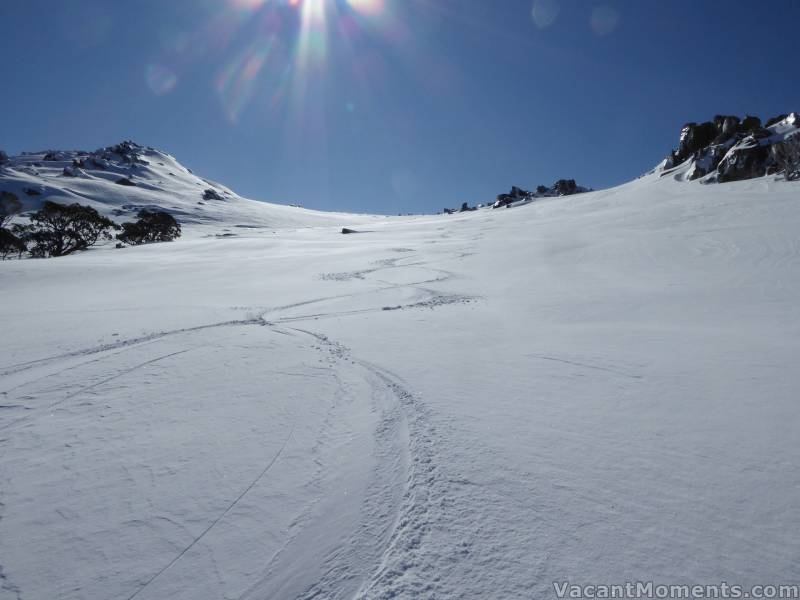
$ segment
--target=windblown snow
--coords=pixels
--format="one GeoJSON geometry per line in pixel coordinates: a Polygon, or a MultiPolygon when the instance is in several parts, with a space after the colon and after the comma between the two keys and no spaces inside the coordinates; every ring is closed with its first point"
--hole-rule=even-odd
{"type": "MultiPolygon", "coordinates": [[[[460,215],[396,218],[328,214],[250,202],[188,173],[162,153],[148,155],[137,187],[116,185],[112,175],[78,174],[58,188],[65,201],[88,201],[110,213],[152,203],[179,211],[187,236],[174,242],[116,250],[112,244],[60,259],[0,261],[3,345],[0,379],[0,599],[68,599],[509,599],[554,598],[553,581],[589,584],[641,581],[696,584],[795,582],[800,558],[800,369],[800,185],[768,178],[710,186],[651,175],[615,189],[460,215]],[[149,185],[174,191],[171,206],[149,185]],[[208,186],[218,190],[223,200],[202,200],[208,186]],[[340,235],[350,225],[362,233],[340,235]]],[[[20,192],[72,163],[12,166],[20,192]]]]}

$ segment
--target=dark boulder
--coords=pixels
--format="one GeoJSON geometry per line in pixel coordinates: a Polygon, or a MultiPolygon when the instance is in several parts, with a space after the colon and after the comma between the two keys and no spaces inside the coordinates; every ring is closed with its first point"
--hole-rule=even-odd
{"type": "Polygon", "coordinates": [[[116,184],[126,186],[136,186],[136,183],[131,180],[131,179],[123,177],[115,181],[116,184]]]}
{"type": "Polygon", "coordinates": [[[575,194],[577,191],[577,185],[574,179],[560,179],[554,184],[553,189],[555,195],[559,196],[563,196],[575,194]]]}
{"type": "Polygon", "coordinates": [[[224,198],[215,190],[211,188],[206,188],[203,193],[203,200],[224,200],[224,198]]]}
{"type": "Polygon", "coordinates": [[[740,119],[735,116],[725,116],[719,115],[714,117],[714,124],[717,130],[717,134],[711,144],[721,144],[733,138],[739,131],[740,119]]]}
{"type": "Polygon", "coordinates": [[[716,115],[713,120],[714,124],[717,129],[718,133],[734,133],[738,128],[740,124],[740,120],[739,117],[731,115],[716,115]]]}
{"type": "Polygon", "coordinates": [[[341,231],[342,234],[352,234],[359,233],[358,231],[351,229],[347,228],[343,228],[341,231]]]}
{"type": "Polygon", "coordinates": [[[773,163],[769,168],[768,173],[783,173],[786,180],[791,181],[800,179],[800,134],[794,134],[775,144],[770,147],[771,156],[773,163]]]}
{"type": "Polygon", "coordinates": [[[753,130],[761,127],[761,122],[760,118],[753,116],[747,115],[740,125],[740,129],[743,133],[747,133],[753,130]]]}

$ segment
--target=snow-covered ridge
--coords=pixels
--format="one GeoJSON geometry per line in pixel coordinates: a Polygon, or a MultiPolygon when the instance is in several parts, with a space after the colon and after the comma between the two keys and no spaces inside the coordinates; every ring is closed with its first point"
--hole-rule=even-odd
{"type": "Polygon", "coordinates": [[[26,152],[18,156],[0,156],[0,191],[13,194],[22,202],[24,211],[39,209],[44,201],[87,204],[117,221],[130,220],[142,207],[165,210],[195,231],[231,227],[273,227],[339,226],[373,220],[381,217],[329,213],[251,200],[240,196],[222,184],[197,176],[168,153],[129,141],[90,152],[77,150],[26,152]]]}
{"type": "Polygon", "coordinates": [[[701,123],[687,123],[681,131],[678,149],[673,151],[654,171],[663,175],[673,174],[677,180],[683,181],[700,179],[704,183],[726,182],[756,178],[780,172],[781,168],[780,154],[787,140],[800,133],[800,117],[797,112],[768,119],[764,125],[758,117],[746,116],[743,120],[735,116],[716,115],[712,121],[701,123]]]}

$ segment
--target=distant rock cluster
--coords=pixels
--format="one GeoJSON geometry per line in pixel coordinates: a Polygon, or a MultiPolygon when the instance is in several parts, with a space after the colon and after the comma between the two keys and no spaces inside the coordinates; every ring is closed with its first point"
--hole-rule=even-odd
{"type": "MultiPolygon", "coordinates": [[[[496,201],[487,205],[493,208],[510,207],[531,202],[538,198],[567,196],[591,191],[593,189],[578,185],[574,179],[560,179],[550,187],[542,185],[537,186],[536,191],[532,192],[516,186],[512,186],[510,192],[500,194],[496,197],[496,201]]],[[[474,207],[470,207],[465,201],[459,209],[443,208],[443,214],[453,214],[453,213],[474,211],[483,206],[481,203],[474,207]]]]}
{"type": "Polygon", "coordinates": [[[689,162],[684,179],[694,180],[703,178],[703,182],[725,182],[749,179],[779,172],[786,169],[785,160],[787,146],[796,143],[800,125],[800,117],[797,112],[772,118],[763,123],[759,117],[747,116],[742,119],[736,116],[719,115],[704,123],[688,123],[682,128],[677,150],[673,150],[660,167],[665,172],[689,162]]]}
{"type": "Polygon", "coordinates": [[[495,208],[509,206],[517,202],[526,201],[531,201],[536,198],[545,197],[554,197],[567,196],[591,191],[592,189],[577,185],[576,181],[572,179],[560,179],[549,187],[542,185],[538,185],[535,192],[530,192],[516,186],[513,186],[510,192],[498,195],[496,201],[492,206],[495,208]]]}

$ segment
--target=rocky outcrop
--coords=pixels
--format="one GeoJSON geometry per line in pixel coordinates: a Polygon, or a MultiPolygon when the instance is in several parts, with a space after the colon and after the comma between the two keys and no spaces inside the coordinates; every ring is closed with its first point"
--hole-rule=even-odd
{"type": "Polygon", "coordinates": [[[682,128],[677,149],[673,150],[661,166],[661,171],[669,171],[688,162],[683,178],[690,180],[701,179],[705,182],[725,182],[759,177],[780,171],[772,146],[780,143],[800,126],[800,117],[795,113],[769,119],[763,127],[760,118],[748,114],[743,120],[736,116],[720,115],[705,123],[688,123],[682,128]]]}

